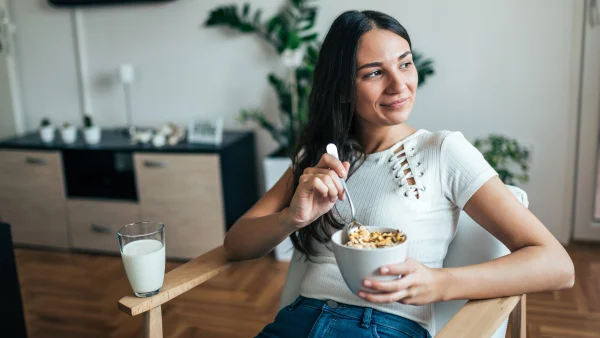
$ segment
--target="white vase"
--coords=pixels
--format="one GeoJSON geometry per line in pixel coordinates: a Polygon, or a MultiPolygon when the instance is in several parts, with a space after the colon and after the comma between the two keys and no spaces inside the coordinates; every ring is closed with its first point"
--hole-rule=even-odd
{"type": "Polygon", "coordinates": [[[101,130],[98,126],[94,125],[95,126],[89,127],[84,129],[84,137],[87,144],[97,144],[100,142],[101,138],[101,130]]]}
{"type": "Polygon", "coordinates": [[[161,147],[165,145],[166,143],[166,137],[164,134],[158,133],[152,138],[152,144],[156,147],[161,147]]]}
{"type": "Polygon", "coordinates": [[[73,126],[70,126],[65,128],[61,128],[61,135],[62,139],[65,144],[71,144],[75,142],[77,129],[73,126]]]}
{"type": "Polygon", "coordinates": [[[43,142],[46,143],[51,143],[54,141],[55,135],[55,127],[52,125],[48,125],[50,126],[41,127],[39,131],[40,131],[40,136],[43,142]]]}
{"type": "MultiPolygon", "coordinates": [[[[291,166],[291,160],[286,157],[266,157],[263,161],[265,192],[275,185],[285,172],[291,166]]],[[[277,261],[290,261],[293,253],[293,246],[291,241],[288,237],[274,249],[275,257],[277,261]]]]}

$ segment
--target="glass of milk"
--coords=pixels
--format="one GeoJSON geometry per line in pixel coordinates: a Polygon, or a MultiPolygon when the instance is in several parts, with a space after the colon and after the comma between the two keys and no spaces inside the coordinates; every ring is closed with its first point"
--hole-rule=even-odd
{"type": "Polygon", "coordinates": [[[136,222],[122,227],[117,231],[121,254],[126,274],[133,290],[137,297],[147,297],[155,295],[159,292],[163,284],[165,269],[165,239],[164,224],[159,222],[136,222]]]}

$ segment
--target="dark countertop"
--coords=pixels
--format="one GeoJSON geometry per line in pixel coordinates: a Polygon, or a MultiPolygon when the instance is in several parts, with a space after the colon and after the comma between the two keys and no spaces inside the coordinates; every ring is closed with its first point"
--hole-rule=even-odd
{"type": "Polygon", "coordinates": [[[43,144],[38,131],[28,133],[24,135],[2,140],[0,140],[0,149],[48,150],[89,150],[112,151],[160,152],[187,153],[216,153],[241,139],[246,138],[253,132],[249,131],[224,131],[221,145],[189,143],[185,140],[174,146],[166,145],[162,147],[154,147],[151,143],[147,144],[131,144],[128,135],[124,134],[123,129],[103,129],[100,143],[96,145],[89,145],[85,143],[82,132],[79,129],[77,139],[73,144],[67,144],[63,143],[58,130],[53,143],[43,144]]]}

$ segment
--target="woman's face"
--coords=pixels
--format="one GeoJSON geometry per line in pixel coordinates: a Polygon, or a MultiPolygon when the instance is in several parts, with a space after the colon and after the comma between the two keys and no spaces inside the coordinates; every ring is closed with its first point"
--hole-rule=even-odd
{"type": "Polygon", "coordinates": [[[356,109],[361,126],[371,125],[376,126],[389,126],[401,124],[408,120],[414,104],[418,79],[417,71],[412,61],[412,56],[408,41],[391,31],[379,29],[373,29],[363,35],[359,41],[357,56],[356,103],[356,109]]]}

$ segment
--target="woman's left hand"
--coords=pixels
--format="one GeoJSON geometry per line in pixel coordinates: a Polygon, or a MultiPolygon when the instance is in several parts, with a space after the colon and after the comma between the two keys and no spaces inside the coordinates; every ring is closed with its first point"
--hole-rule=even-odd
{"type": "Polygon", "coordinates": [[[382,275],[403,275],[398,279],[390,281],[379,281],[372,279],[365,279],[362,284],[368,289],[376,290],[383,292],[375,294],[364,291],[359,291],[359,296],[368,301],[376,303],[386,303],[399,302],[403,304],[414,305],[422,305],[437,302],[443,300],[443,292],[445,272],[440,269],[435,269],[427,267],[413,259],[409,258],[404,262],[399,264],[389,265],[379,268],[382,275]]]}

